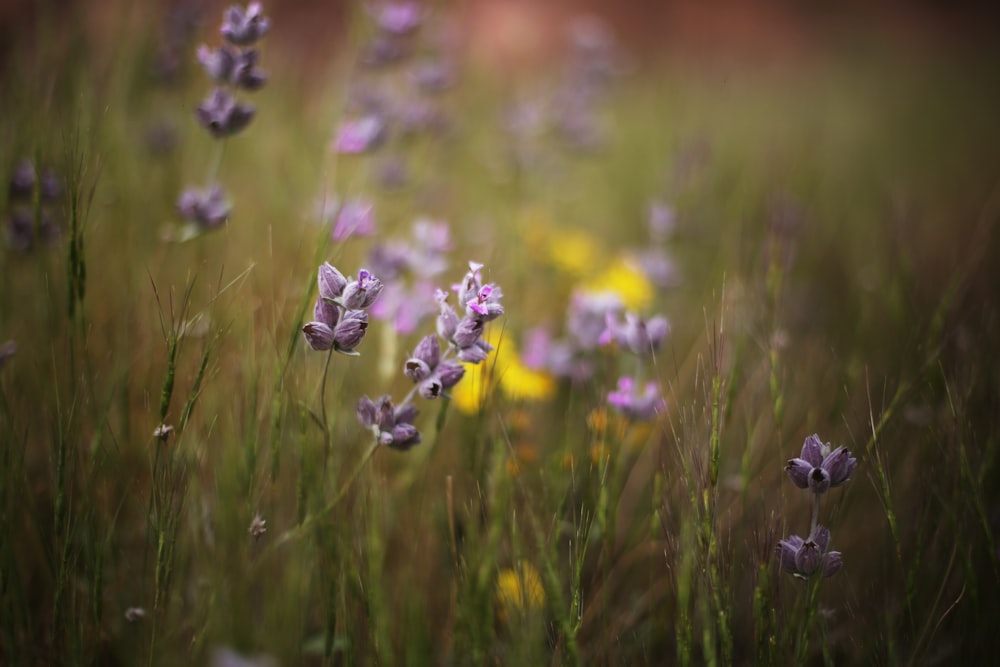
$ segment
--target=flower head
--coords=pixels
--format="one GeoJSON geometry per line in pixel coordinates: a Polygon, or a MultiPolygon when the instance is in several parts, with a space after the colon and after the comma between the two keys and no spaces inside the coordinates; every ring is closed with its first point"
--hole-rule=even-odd
{"type": "Polygon", "coordinates": [[[794,535],[784,540],[779,541],[776,550],[781,568],[801,578],[807,578],[817,573],[821,573],[825,577],[830,577],[842,568],[842,562],[841,553],[836,551],[828,551],[830,536],[830,530],[818,524],[812,534],[806,540],[794,535]]]}
{"type": "Polygon", "coordinates": [[[374,402],[366,396],[362,396],[356,409],[356,414],[361,424],[371,430],[380,444],[403,451],[407,450],[421,442],[420,433],[412,423],[418,413],[411,402],[398,407],[394,407],[391,398],[386,395],[374,402]]]}
{"type": "Polygon", "coordinates": [[[202,126],[209,130],[212,135],[219,138],[235,134],[245,128],[251,121],[256,111],[252,106],[239,103],[225,88],[215,88],[195,111],[196,118],[202,126]]]}
{"type": "Polygon", "coordinates": [[[188,188],[183,191],[177,203],[177,208],[182,218],[193,223],[203,230],[211,230],[222,226],[227,220],[232,207],[226,199],[222,188],[218,185],[214,185],[206,189],[188,188]]]}
{"type": "Polygon", "coordinates": [[[809,488],[813,493],[821,494],[832,488],[845,483],[850,477],[857,466],[857,461],[845,447],[838,447],[832,451],[829,443],[823,444],[817,435],[813,434],[805,439],[799,458],[790,459],[786,464],[785,469],[790,479],[800,488],[809,488]]]}
{"type": "Polygon", "coordinates": [[[648,355],[658,350],[663,340],[669,332],[669,325],[665,317],[659,316],[644,320],[634,313],[626,313],[624,323],[619,322],[617,315],[610,311],[606,316],[606,328],[599,338],[600,344],[607,344],[613,341],[622,347],[629,350],[638,355],[648,355]]]}
{"type": "Polygon", "coordinates": [[[270,20],[264,16],[261,3],[257,2],[250,2],[245,9],[237,5],[229,7],[225,12],[220,32],[224,38],[232,44],[240,46],[245,46],[253,44],[266,34],[270,27],[270,20]]]}
{"type": "Polygon", "coordinates": [[[380,280],[365,269],[361,269],[356,280],[349,281],[344,290],[342,297],[345,307],[352,309],[362,309],[370,307],[377,300],[383,289],[383,284],[380,280]]]}
{"type": "Polygon", "coordinates": [[[624,415],[634,420],[641,421],[654,419],[656,414],[665,408],[665,401],[660,395],[659,389],[655,382],[648,382],[640,394],[632,377],[626,376],[619,379],[617,389],[609,393],[607,399],[609,403],[624,415]]]}
{"type": "Polygon", "coordinates": [[[403,34],[411,32],[421,25],[422,12],[417,2],[398,1],[385,3],[382,7],[373,12],[373,16],[379,28],[386,32],[394,34],[403,34]]]}

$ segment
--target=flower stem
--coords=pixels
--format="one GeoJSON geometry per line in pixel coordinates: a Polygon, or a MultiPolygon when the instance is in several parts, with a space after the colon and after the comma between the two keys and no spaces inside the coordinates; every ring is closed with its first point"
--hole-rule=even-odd
{"type": "Polygon", "coordinates": [[[820,506],[820,494],[813,494],[813,505],[811,517],[810,535],[810,539],[814,539],[818,523],[819,510],[820,506]]]}

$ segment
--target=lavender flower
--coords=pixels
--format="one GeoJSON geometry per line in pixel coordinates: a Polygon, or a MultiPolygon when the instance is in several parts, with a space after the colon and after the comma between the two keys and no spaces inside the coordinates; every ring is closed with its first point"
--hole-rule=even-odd
{"type": "Polygon", "coordinates": [[[650,382],[646,384],[642,393],[638,393],[634,378],[627,376],[619,378],[617,390],[608,394],[608,402],[620,412],[628,418],[639,421],[644,421],[654,419],[657,413],[665,408],[665,402],[660,395],[659,390],[655,382],[650,382]]]}
{"type": "Polygon", "coordinates": [[[800,537],[794,535],[785,540],[779,541],[776,550],[781,568],[800,578],[807,578],[817,573],[821,573],[825,577],[829,577],[837,573],[842,567],[841,553],[837,551],[828,551],[830,536],[830,530],[818,524],[808,539],[804,540],[800,537]]]}
{"type": "Polygon", "coordinates": [[[233,73],[237,56],[234,50],[226,46],[213,49],[203,44],[197,48],[197,58],[208,76],[214,81],[220,83],[225,83],[229,81],[233,73]]]}
{"type": "Polygon", "coordinates": [[[339,270],[327,262],[320,266],[318,272],[318,285],[320,297],[324,300],[334,300],[339,299],[347,285],[347,280],[339,270]]]}
{"type": "Polygon", "coordinates": [[[388,2],[373,12],[373,16],[379,28],[385,32],[400,35],[411,32],[420,26],[422,19],[422,12],[417,2],[404,2],[388,2]]]}
{"type": "Polygon", "coordinates": [[[368,327],[368,314],[365,309],[374,304],[382,291],[382,282],[362,268],[357,279],[347,280],[340,271],[327,262],[319,267],[317,277],[319,296],[314,307],[314,320],[305,324],[302,329],[307,342],[314,350],[321,351],[332,349],[344,354],[356,355],[355,348],[362,342],[368,327]]]}
{"type": "Polygon", "coordinates": [[[411,74],[412,81],[422,91],[426,93],[439,93],[445,91],[453,85],[455,77],[453,65],[444,60],[426,60],[415,65],[411,74]]]}
{"type": "Polygon", "coordinates": [[[337,216],[336,221],[331,233],[331,240],[336,241],[341,241],[354,236],[371,236],[375,230],[373,210],[374,206],[370,200],[358,199],[344,203],[337,216]]]}
{"type": "Polygon", "coordinates": [[[339,153],[346,154],[361,154],[377,148],[386,137],[387,129],[385,121],[379,115],[372,114],[344,122],[339,129],[333,148],[339,153]]]}
{"type": "Polygon", "coordinates": [[[334,346],[335,334],[333,329],[328,324],[318,321],[314,321],[308,323],[303,326],[302,330],[307,342],[314,351],[325,351],[330,349],[334,346]]]}
{"type": "Polygon", "coordinates": [[[601,338],[607,327],[608,315],[616,315],[622,310],[622,300],[616,293],[610,291],[594,293],[574,293],[567,316],[567,330],[577,347],[583,350],[592,350],[601,345],[601,338]]]}
{"type": "Polygon", "coordinates": [[[256,49],[247,49],[237,53],[229,79],[234,86],[251,91],[257,90],[263,87],[267,81],[267,75],[258,68],[259,54],[256,49]]]}
{"type": "Polygon", "coordinates": [[[422,339],[414,351],[412,357],[404,364],[404,374],[419,385],[418,392],[423,398],[432,399],[439,397],[444,390],[449,389],[459,382],[464,375],[464,367],[457,363],[449,361],[441,362],[441,353],[439,339],[435,334],[429,334],[422,339]]]}
{"type": "Polygon", "coordinates": [[[206,189],[188,188],[183,191],[177,203],[177,208],[182,218],[197,225],[200,229],[209,230],[216,229],[225,223],[231,210],[231,206],[226,199],[222,188],[216,184],[206,189]]]}
{"type": "Polygon", "coordinates": [[[34,163],[30,160],[23,160],[18,164],[13,173],[9,185],[9,192],[11,200],[24,199],[30,199],[35,187],[36,175],[34,163]]]}
{"type": "Polygon", "coordinates": [[[195,115],[200,124],[211,132],[214,137],[219,138],[235,134],[245,128],[250,123],[256,111],[252,106],[240,103],[227,91],[222,88],[215,88],[196,110],[195,115]]]}
{"type": "Polygon", "coordinates": [[[235,5],[228,8],[225,12],[220,32],[223,37],[232,44],[240,46],[247,46],[253,44],[265,35],[270,27],[270,20],[264,16],[261,3],[257,2],[250,2],[245,9],[235,5]]]}
{"type": "Polygon", "coordinates": [[[0,370],[4,367],[8,361],[16,355],[17,349],[16,341],[8,340],[1,344],[0,345],[0,370]]]}
{"type": "Polygon", "coordinates": [[[839,447],[832,451],[830,443],[823,444],[817,435],[813,434],[805,439],[799,458],[790,459],[784,467],[789,477],[799,488],[807,488],[816,494],[820,494],[847,481],[857,466],[857,460],[850,455],[850,451],[843,447],[839,447]]]}
{"type": "Polygon", "coordinates": [[[610,312],[606,316],[606,329],[601,335],[599,340],[601,344],[607,344],[614,341],[620,346],[629,350],[638,355],[647,355],[659,349],[661,343],[669,332],[669,325],[665,317],[657,316],[645,321],[637,315],[631,312],[626,314],[624,323],[619,322],[616,314],[610,312]]]}
{"type": "Polygon", "coordinates": [[[341,319],[334,330],[334,348],[339,352],[346,354],[356,354],[355,349],[363,339],[368,326],[368,313],[363,310],[348,310],[341,319]]]}
{"type": "Polygon", "coordinates": [[[360,309],[370,307],[378,298],[383,289],[383,285],[381,281],[365,269],[360,269],[357,280],[350,281],[344,289],[342,297],[344,306],[350,309],[360,309]]]}
{"type": "Polygon", "coordinates": [[[412,423],[418,412],[411,402],[398,407],[394,407],[391,399],[387,394],[374,402],[364,395],[359,401],[356,411],[359,421],[367,428],[371,430],[379,443],[401,451],[405,451],[421,442],[420,433],[412,423]]]}

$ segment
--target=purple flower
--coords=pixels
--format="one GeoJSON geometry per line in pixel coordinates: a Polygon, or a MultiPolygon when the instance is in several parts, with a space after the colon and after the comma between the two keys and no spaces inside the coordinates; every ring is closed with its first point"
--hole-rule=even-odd
{"type": "Polygon", "coordinates": [[[647,213],[647,223],[651,238],[655,242],[663,242],[673,233],[676,227],[676,216],[674,210],[668,205],[660,201],[652,201],[649,205],[647,213]]]}
{"type": "Polygon", "coordinates": [[[838,447],[832,451],[829,443],[823,444],[817,435],[813,434],[805,439],[799,458],[790,459],[785,466],[786,473],[797,487],[810,489],[813,493],[820,494],[847,481],[857,466],[857,460],[850,455],[850,451],[843,447],[838,447]]]}
{"type": "Polygon", "coordinates": [[[440,303],[440,312],[438,316],[436,326],[439,336],[446,341],[452,341],[457,331],[459,323],[459,319],[453,307],[446,302],[447,297],[447,293],[440,289],[435,292],[435,299],[440,303]]]}
{"type": "Polygon", "coordinates": [[[361,309],[370,307],[378,298],[383,289],[383,285],[381,281],[365,269],[360,269],[357,280],[350,281],[344,289],[342,300],[345,307],[351,309],[361,309]]]}
{"type": "Polygon", "coordinates": [[[321,299],[328,300],[336,300],[342,295],[347,284],[347,280],[340,271],[327,262],[319,267],[318,272],[318,286],[321,299]]]}
{"type": "Polygon", "coordinates": [[[455,77],[454,68],[450,63],[440,60],[426,60],[417,64],[413,68],[411,75],[412,80],[420,90],[426,93],[436,93],[445,91],[452,86],[455,77]]]}
{"type": "Polygon", "coordinates": [[[459,348],[466,348],[475,344],[480,338],[484,330],[484,320],[478,317],[467,315],[459,321],[451,340],[459,348]]]}
{"type": "Polygon", "coordinates": [[[441,362],[441,355],[439,339],[435,334],[428,334],[419,343],[412,356],[404,365],[404,374],[418,385],[418,394],[427,399],[439,398],[443,391],[452,387],[459,382],[464,375],[465,369],[461,364],[449,361],[441,362]]]}
{"type": "Polygon", "coordinates": [[[376,402],[371,401],[367,396],[362,396],[356,409],[357,416],[362,425],[371,430],[379,443],[401,451],[407,450],[421,442],[420,433],[412,423],[418,413],[412,403],[407,403],[395,409],[390,396],[383,396],[376,402]]]}
{"type": "Polygon", "coordinates": [[[438,337],[434,334],[427,334],[418,344],[411,357],[404,365],[404,374],[415,382],[419,382],[430,376],[440,361],[440,345],[438,337]]]}
{"type": "Polygon", "coordinates": [[[340,127],[333,147],[335,151],[344,154],[361,154],[377,148],[385,138],[387,133],[386,123],[379,115],[371,114],[353,120],[345,121],[340,127]]]}
{"type": "Polygon", "coordinates": [[[577,293],[573,295],[567,316],[567,331],[580,350],[591,350],[599,347],[601,337],[606,328],[608,314],[618,314],[622,308],[621,298],[615,292],[585,293],[577,293]]]}
{"type": "Polygon", "coordinates": [[[458,350],[457,357],[460,361],[468,363],[478,364],[486,360],[488,353],[494,349],[492,345],[482,339],[478,339],[472,344],[466,347],[463,347],[458,350]]]}
{"type": "Polygon", "coordinates": [[[12,358],[14,357],[17,351],[17,347],[16,342],[12,340],[8,340],[0,345],[0,370],[12,358]]]}
{"type": "Polygon", "coordinates": [[[314,308],[314,321],[322,323],[332,329],[336,326],[340,318],[340,310],[338,306],[320,297],[316,301],[314,308]]]}
{"type": "Polygon", "coordinates": [[[639,421],[644,421],[654,419],[656,414],[665,408],[665,402],[660,395],[659,390],[655,382],[650,382],[645,385],[643,392],[639,394],[633,378],[626,376],[619,379],[617,389],[609,393],[607,398],[609,403],[628,418],[639,421]]]}
{"type": "Polygon", "coordinates": [[[818,572],[825,577],[829,577],[838,572],[842,567],[841,553],[836,551],[828,551],[830,536],[830,531],[821,525],[817,525],[812,535],[806,540],[794,535],[785,540],[780,540],[776,550],[779,561],[780,567],[800,578],[807,578],[818,572]]]}
{"type": "Polygon", "coordinates": [[[255,111],[253,107],[238,102],[229,92],[222,88],[215,88],[195,111],[196,117],[200,124],[207,129],[217,138],[223,137],[238,133],[248,125],[254,116],[255,111]]]}
{"type": "Polygon", "coordinates": [[[373,211],[374,206],[372,202],[362,199],[358,199],[347,202],[341,207],[331,234],[331,240],[336,241],[342,241],[355,235],[360,236],[371,236],[375,230],[373,211]]]}
{"type": "Polygon", "coordinates": [[[204,44],[197,47],[197,59],[209,77],[214,81],[220,83],[227,83],[232,75],[236,61],[236,53],[230,48],[225,45],[214,50],[204,44]]]}
{"type": "Polygon", "coordinates": [[[631,312],[626,314],[624,323],[620,323],[615,313],[609,312],[606,316],[606,328],[599,338],[600,344],[607,344],[613,341],[639,355],[647,355],[659,349],[661,343],[669,332],[669,325],[665,317],[659,316],[654,317],[647,321],[642,319],[637,315],[631,312]]]}
{"type": "Polygon", "coordinates": [[[267,75],[258,68],[259,52],[255,49],[248,49],[238,52],[229,79],[234,86],[251,91],[257,90],[263,87],[267,81],[267,75]]]}
{"type": "Polygon", "coordinates": [[[34,163],[30,160],[23,160],[18,164],[13,173],[9,185],[10,199],[30,199],[35,187],[36,175],[34,163]]]}
{"type": "Polygon", "coordinates": [[[368,313],[363,310],[348,310],[339,321],[334,331],[334,346],[337,351],[347,354],[353,353],[364,337],[368,326],[368,313]]]}
{"type": "Polygon", "coordinates": [[[481,275],[481,270],[484,265],[478,262],[470,261],[468,271],[460,284],[453,285],[452,288],[456,293],[460,304],[468,304],[469,301],[477,299],[482,286],[481,275]]]}
{"type": "Polygon", "coordinates": [[[488,284],[481,287],[474,298],[470,299],[466,302],[467,311],[470,315],[474,314],[484,321],[490,321],[502,315],[504,311],[502,306],[498,303],[502,295],[500,288],[492,284],[488,284]]]}
{"type": "Polygon", "coordinates": [[[232,207],[226,199],[222,188],[218,185],[214,185],[206,189],[188,188],[183,191],[177,202],[177,209],[183,219],[193,223],[204,230],[213,230],[223,225],[227,220],[232,207]]]}
{"type": "Polygon", "coordinates": [[[329,326],[322,322],[315,321],[307,323],[303,326],[302,330],[307,342],[313,350],[320,351],[325,351],[330,349],[334,346],[335,335],[334,330],[329,326]]]}
{"type": "Polygon", "coordinates": [[[234,45],[245,46],[253,44],[267,33],[270,27],[270,20],[263,15],[262,7],[259,2],[250,2],[245,9],[235,5],[228,8],[225,12],[220,32],[225,39],[234,45]]]}
{"type": "Polygon", "coordinates": [[[422,11],[417,2],[387,2],[381,7],[371,12],[379,28],[386,32],[394,34],[405,34],[413,31],[420,25],[422,18],[422,11]]]}

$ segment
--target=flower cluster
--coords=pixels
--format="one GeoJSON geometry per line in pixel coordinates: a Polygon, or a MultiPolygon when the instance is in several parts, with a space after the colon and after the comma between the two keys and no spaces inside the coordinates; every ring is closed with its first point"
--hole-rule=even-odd
{"type": "Polygon", "coordinates": [[[59,203],[63,194],[63,183],[50,169],[37,174],[34,162],[24,159],[15,169],[9,184],[9,205],[7,235],[11,247],[20,252],[26,252],[34,248],[39,241],[53,242],[59,235],[61,225],[57,216],[59,203]]]}
{"type": "Polygon", "coordinates": [[[607,129],[601,118],[602,112],[601,103],[611,82],[622,70],[621,59],[613,34],[608,26],[593,16],[580,16],[568,23],[568,46],[563,76],[546,87],[549,94],[545,97],[534,97],[518,100],[507,111],[504,128],[510,139],[511,159],[518,165],[544,169],[548,163],[542,139],[553,135],[567,149],[580,153],[596,153],[607,144],[607,129]]]}
{"type": "Polygon", "coordinates": [[[375,27],[371,40],[362,47],[359,65],[345,117],[337,129],[330,147],[339,154],[349,155],[369,154],[389,146],[375,174],[380,185],[387,188],[399,187],[407,181],[406,165],[393,143],[420,133],[437,134],[450,125],[440,102],[440,94],[452,87],[456,74],[450,58],[436,54],[449,45],[420,43],[423,26],[430,13],[417,2],[391,0],[370,5],[367,11],[375,27]],[[418,52],[428,54],[418,59],[412,57],[418,52]]]}
{"type": "Polygon", "coordinates": [[[842,569],[841,552],[829,551],[830,531],[818,523],[820,497],[829,489],[844,484],[850,478],[857,466],[857,461],[844,446],[832,449],[829,443],[823,444],[818,435],[814,434],[805,438],[799,458],[790,459],[784,468],[792,482],[801,489],[812,491],[813,506],[810,534],[804,539],[795,535],[780,541],[777,547],[777,554],[781,568],[800,578],[807,578],[819,572],[827,578],[842,569]]]}
{"type": "MultiPolygon", "coordinates": [[[[213,137],[221,139],[238,133],[247,127],[255,115],[255,107],[240,101],[235,96],[236,91],[257,91],[265,85],[268,76],[258,67],[259,51],[253,47],[270,29],[270,20],[264,16],[261,3],[251,2],[247,7],[231,6],[224,13],[220,32],[225,41],[223,45],[215,49],[203,44],[197,48],[197,59],[208,76],[217,85],[194,111],[196,119],[213,137]]],[[[176,202],[179,216],[188,223],[188,228],[178,238],[183,240],[220,227],[225,223],[232,208],[221,187],[215,182],[218,160],[211,167],[207,188],[187,187],[176,202]]]]}
{"type": "Polygon", "coordinates": [[[396,334],[407,335],[415,331],[426,317],[436,313],[438,308],[434,300],[436,279],[447,267],[446,253],[452,248],[450,232],[446,222],[419,217],[413,224],[410,238],[376,243],[370,251],[369,263],[385,282],[383,297],[370,312],[375,319],[392,321],[396,334]]]}
{"type": "Polygon", "coordinates": [[[356,410],[359,421],[373,432],[378,443],[404,452],[421,442],[421,435],[412,422],[419,413],[413,403],[407,402],[397,407],[393,405],[392,399],[386,394],[373,403],[367,396],[362,396],[356,410]]]}
{"type": "Polygon", "coordinates": [[[459,318],[454,308],[447,303],[447,293],[440,289],[436,294],[436,298],[440,304],[440,311],[437,321],[437,330],[440,337],[450,344],[460,361],[477,364],[485,360],[494,347],[482,338],[485,324],[503,314],[504,310],[499,301],[502,296],[501,288],[492,284],[483,284],[481,278],[482,263],[470,262],[469,270],[461,283],[453,286],[460,304],[464,304],[465,310],[463,317],[459,318]]]}
{"type": "Polygon", "coordinates": [[[213,50],[204,44],[198,47],[197,58],[208,75],[217,85],[195,112],[198,122],[216,138],[228,136],[239,132],[249,124],[255,113],[253,106],[237,101],[232,91],[240,89],[248,91],[258,90],[267,82],[267,76],[258,68],[259,52],[252,47],[270,29],[270,20],[263,15],[260,3],[252,1],[246,8],[231,6],[225,11],[220,33],[228,43],[213,50]]]}
{"type": "Polygon", "coordinates": [[[357,278],[349,280],[337,269],[329,263],[325,263],[318,269],[318,282],[319,294],[314,309],[314,320],[304,325],[302,331],[311,348],[318,351],[333,350],[345,354],[357,354],[355,348],[362,342],[368,327],[368,309],[376,302],[383,289],[381,281],[364,268],[360,270],[357,278]]]}
{"type": "Polygon", "coordinates": [[[402,451],[420,443],[420,434],[412,422],[418,413],[412,401],[416,394],[430,401],[443,396],[463,378],[465,371],[464,363],[478,364],[486,359],[494,347],[482,338],[486,324],[502,315],[504,310],[500,302],[502,291],[496,284],[483,283],[481,271],[484,265],[470,261],[469,270],[461,282],[453,287],[460,303],[464,305],[464,314],[460,319],[454,307],[447,303],[447,293],[439,289],[436,294],[440,310],[437,322],[437,332],[426,335],[421,339],[403,366],[403,372],[414,384],[414,388],[399,405],[394,405],[390,396],[383,396],[374,402],[364,395],[357,406],[357,415],[360,422],[374,433],[377,442],[402,451]]]}

